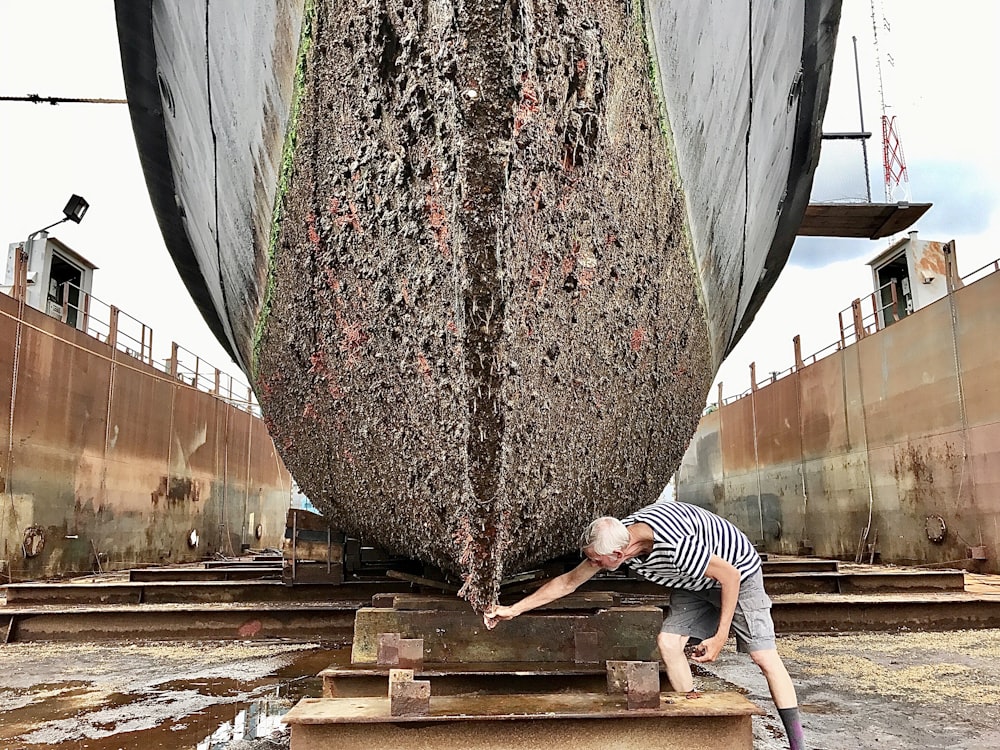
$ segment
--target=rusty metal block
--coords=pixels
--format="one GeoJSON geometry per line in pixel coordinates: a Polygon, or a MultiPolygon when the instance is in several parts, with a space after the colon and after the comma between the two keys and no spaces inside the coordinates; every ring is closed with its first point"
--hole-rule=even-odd
{"type": "Polygon", "coordinates": [[[598,663],[601,659],[601,654],[600,633],[593,631],[577,631],[575,634],[575,650],[574,661],[577,663],[598,663]]]}
{"type": "Polygon", "coordinates": [[[631,663],[627,669],[627,680],[626,693],[627,705],[629,709],[651,708],[659,708],[660,701],[659,664],[654,662],[631,663]]]}
{"type": "Polygon", "coordinates": [[[388,679],[388,696],[391,698],[395,684],[399,683],[412,682],[414,679],[414,670],[410,669],[390,669],[388,679]]]}
{"type": "Polygon", "coordinates": [[[386,592],[382,593],[377,593],[372,596],[372,607],[377,608],[393,608],[395,605],[395,598],[398,594],[391,592],[386,592]]]}
{"type": "Polygon", "coordinates": [[[397,665],[399,662],[399,649],[400,635],[397,631],[396,633],[380,633],[378,636],[377,661],[378,665],[397,665]]]}
{"type": "Polygon", "coordinates": [[[399,639],[397,643],[398,666],[403,669],[422,669],[424,653],[424,642],[422,638],[416,638],[414,639],[399,639]]]}
{"type": "Polygon", "coordinates": [[[607,691],[610,694],[625,694],[627,686],[628,672],[629,665],[637,664],[642,662],[620,660],[608,660],[606,663],[607,691]]]}
{"type": "Polygon", "coordinates": [[[417,716],[429,714],[430,681],[401,680],[393,682],[390,678],[390,716],[417,716]]]}
{"type": "Polygon", "coordinates": [[[606,665],[608,694],[625,694],[629,709],[659,707],[660,700],[659,663],[654,662],[609,660],[606,665]]]}

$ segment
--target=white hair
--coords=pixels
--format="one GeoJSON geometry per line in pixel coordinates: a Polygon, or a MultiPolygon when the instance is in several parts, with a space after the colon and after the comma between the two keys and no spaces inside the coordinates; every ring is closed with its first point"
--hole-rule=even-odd
{"type": "Polygon", "coordinates": [[[617,550],[621,550],[628,546],[630,539],[628,528],[617,518],[606,516],[597,519],[590,523],[581,535],[579,545],[581,550],[592,549],[597,555],[607,555],[617,550]]]}

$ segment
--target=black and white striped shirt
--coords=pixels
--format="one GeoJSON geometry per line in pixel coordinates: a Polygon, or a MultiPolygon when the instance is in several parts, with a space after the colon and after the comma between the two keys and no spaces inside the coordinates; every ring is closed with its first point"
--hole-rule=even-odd
{"type": "Polygon", "coordinates": [[[718,582],[704,575],[712,553],[740,570],[741,581],[761,568],[760,556],[746,535],[730,522],[700,507],[676,501],[666,501],[650,505],[621,520],[627,527],[642,521],[652,529],[654,537],[653,549],[648,555],[632,558],[626,562],[637,574],[654,582],[669,587],[691,590],[702,590],[718,586],[718,582]]]}

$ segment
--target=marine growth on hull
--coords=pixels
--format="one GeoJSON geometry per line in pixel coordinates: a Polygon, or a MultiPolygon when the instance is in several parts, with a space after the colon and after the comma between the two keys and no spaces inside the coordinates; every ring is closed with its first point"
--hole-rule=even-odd
{"type": "Polygon", "coordinates": [[[622,515],[655,499],[671,476],[697,423],[713,371],[685,226],[684,203],[671,166],[669,141],[654,90],[641,19],[620,2],[466,2],[391,0],[354,5],[316,0],[306,24],[297,104],[255,363],[256,387],[275,442],[304,492],[343,529],[464,576],[463,594],[480,610],[494,602],[503,577],[573,549],[581,529],[597,514],[622,515]]]}

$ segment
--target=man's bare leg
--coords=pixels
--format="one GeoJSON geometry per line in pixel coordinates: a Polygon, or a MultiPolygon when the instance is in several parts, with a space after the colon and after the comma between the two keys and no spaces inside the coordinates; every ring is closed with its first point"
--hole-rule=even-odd
{"type": "Polygon", "coordinates": [[[751,652],[751,658],[761,670],[766,680],[774,702],[785,728],[791,750],[799,750],[805,747],[795,688],[776,648],[751,652]]]}
{"type": "Polygon", "coordinates": [[[776,649],[767,649],[752,652],[750,655],[755,664],[760,668],[767,682],[773,700],[777,708],[788,708],[797,706],[797,697],[793,683],[776,649]]]}
{"type": "Polygon", "coordinates": [[[657,638],[657,645],[667,670],[667,675],[673,690],[677,692],[691,692],[693,688],[693,678],[688,660],[684,652],[684,648],[690,636],[660,632],[657,638]]]}

